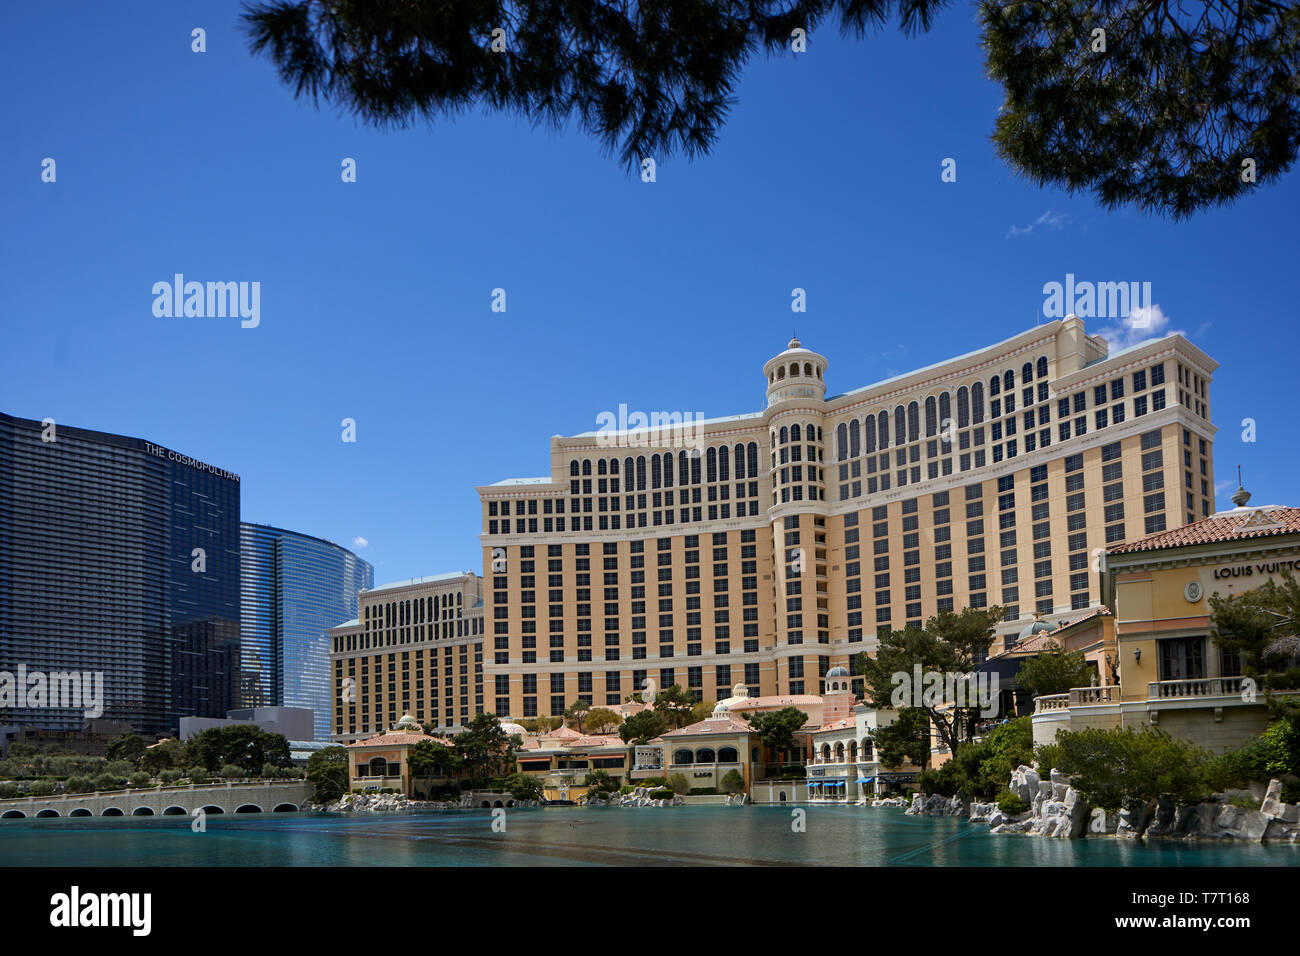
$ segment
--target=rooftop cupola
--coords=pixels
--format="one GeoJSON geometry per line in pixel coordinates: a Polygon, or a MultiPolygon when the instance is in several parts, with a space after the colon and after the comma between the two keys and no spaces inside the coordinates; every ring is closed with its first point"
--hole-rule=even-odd
{"type": "Polygon", "coordinates": [[[824,377],[827,361],[825,357],[803,347],[797,336],[792,336],[786,350],[769,360],[763,368],[768,381],[767,392],[767,402],[769,406],[791,399],[807,399],[824,400],[826,391],[824,377]]]}

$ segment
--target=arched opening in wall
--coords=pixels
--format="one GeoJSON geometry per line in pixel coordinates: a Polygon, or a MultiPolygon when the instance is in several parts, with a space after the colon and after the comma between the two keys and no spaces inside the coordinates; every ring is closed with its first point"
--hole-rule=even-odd
{"type": "Polygon", "coordinates": [[[146,806],[136,807],[132,812],[132,816],[151,816],[155,815],[155,811],[151,808],[146,806]]]}
{"type": "Polygon", "coordinates": [[[107,817],[110,816],[125,816],[124,812],[122,809],[115,807],[109,807],[102,811],[101,816],[107,817]]]}
{"type": "Polygon", "coordinates": [[[37,819],[46,818],[57,818],[61,816],[58,811],[53,809],[47,808],[48,809],[43,809],[37,812],[36,817],[37,819]]]}
{"type": "Polygon", "coordinates": [[[188,815],[188,811],[182,807],[177,805],[173,805],[165,808],[163,815],[188,815]]]}
{"type": "Polygon", "coordinates": [[[723,763],[734,763],[738,762],[738,753],[736,748],[732,747],[724,747],[719,749],[718,754],[718,762],[723,763]]]}
{"type": "Polygon", "coordinates": [[[209,815],[214,814],[222,814],[226,811],[221,807],[216,805],[209,805],[201,808],[204,813],[209,815]]]}
{"type": "Polygon", "coordinates": [[[695,752],[695,761],[699,764],[715,763],[716,759],[716,755],[714,750],[710,748],[701,748],[695,752]]]}
{"type": "Polygon", "coordinates": [[[237,807],[235,814],[255,813],[259,814],[263,812],[261,806],[254,804],[245,804],[237,807]]]}
{"type": "Polygon", "coordinates": [[[89,809],[85,808],[76,808],[68,815],[71,817],[86,817],[94,815],[89,809]]]}
{"type": "Polygon", "coordinates": [[[26,819],[27,814],[20,810],[12,809],[0,814],[0,819],[20,819],[18,818],[26,819]]]}
{"type": "Polygon", "coordinates": [[[273,812],[280,813],[297,812],[298,808],[297,805],[290,803],[280,803],[273,808],[273,812]]]}

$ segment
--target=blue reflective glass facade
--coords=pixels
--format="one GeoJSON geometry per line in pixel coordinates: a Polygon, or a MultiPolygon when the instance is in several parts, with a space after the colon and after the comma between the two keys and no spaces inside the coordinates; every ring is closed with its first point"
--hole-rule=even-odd
{"type": "Polygon", "coordinates": [[[246,523],[241,526],[242,553],[242,660],[241,707],[284,706],[312,708],[316,739],[328,739],[332,686],[329,629],[357,617],[359,591],[373,587],[373,566],[346,549],[319,538],[264,525],[246,523]]]}
{"type": "MultiPolygon", "coordinates": [[[[141,439],[0,415],[0,671],[99,672],[103,675],[103,717],[128,721],[140,734],[175,734],[181,715],[222,717],[237,701],[239,676],[240,580],[240,486],[238,476],[141,439]]],[[[83,707],[21,706],[0,710],[0,721],[59,730],[81,730],[87,715],[83,707]]]]}

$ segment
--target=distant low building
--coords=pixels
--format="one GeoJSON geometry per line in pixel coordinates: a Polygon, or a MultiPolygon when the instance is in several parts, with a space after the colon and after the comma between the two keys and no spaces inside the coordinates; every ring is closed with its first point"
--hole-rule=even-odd
{"type": "Polygon", "coordinates": [[[314,713],[310,709],[289,707],[260,707],[229,710],[225,718],[181,717],[179,739],[184,741],[208,729],[244,725],[254,725],[269,733],[280,734],[292,741],[309,741],[313,740],[314,713]]]}

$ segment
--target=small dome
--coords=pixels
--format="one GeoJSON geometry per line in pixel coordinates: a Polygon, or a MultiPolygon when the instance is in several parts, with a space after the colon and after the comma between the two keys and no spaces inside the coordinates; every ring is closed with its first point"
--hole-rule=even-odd
{"type": "Polygon", "coordinates": [[[410,713],[405,713],[402,717],[396,724],[394,730],[422,730],[421,726],[410,713]]]}
{"type": "Polygon", "coordinates": [[[526,736],[529,732],[518,723],[507,721],[501,721],[500,726],[503,732],[508,736],[518,735],[522,736],[526,736]]]}
{"type": "Polygon", "coordinates": [[[1028,624],[1019,634],[1019,640],[1024,640],[1042,632],[1050,631],[1054,628],[1050,624],[1036,617],[1033,621],[1028,624]]]}
{"type": "Polygon", "coordinates": [[[730,709],[725,702],[718,702],[715,707],[712,713],[712,717],[721,717],[729,714],[730,709]]]}
{"type": "Polygon", "coordinates": [[[792,338],[789,342],[787,348],[789,350],[798,349],[802,347],[800,342],[797,338],[797,336],[792,336],[792,338]]]}
{"type": "Polygon", "coordinates": [[[747,685],[742,682],[737,682],[732,689],[732,698],[747,698],[749,693],[747,685]]]}
{"type": "Polygon", "coordinates": [[[827,678],[844,677],[850,677],[848,669],[841,665],[837,665],[829,670],[826,675],[827,678]]]}

